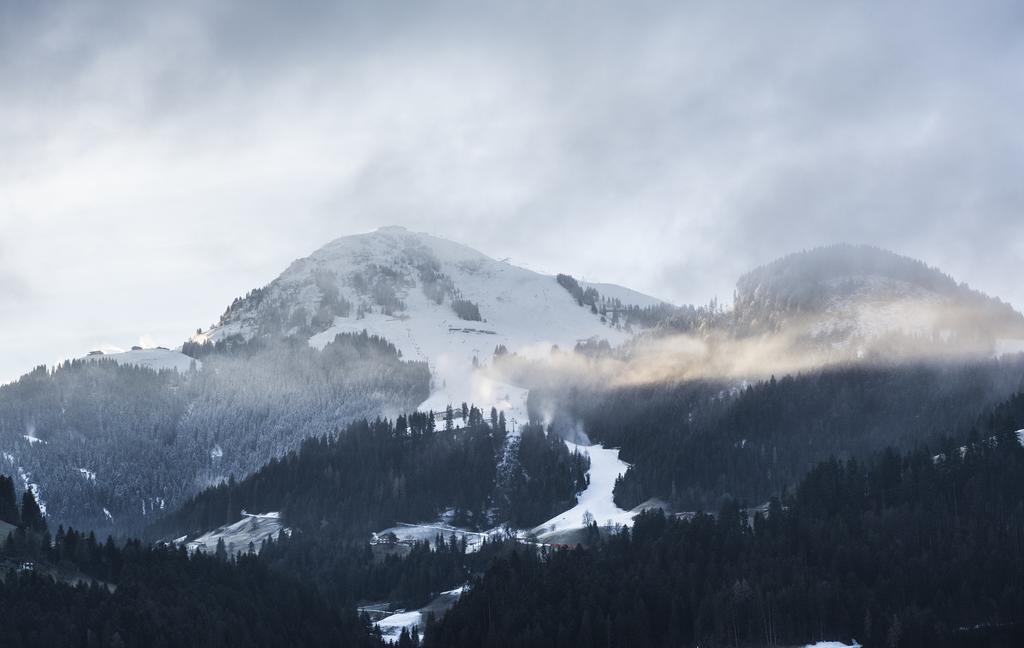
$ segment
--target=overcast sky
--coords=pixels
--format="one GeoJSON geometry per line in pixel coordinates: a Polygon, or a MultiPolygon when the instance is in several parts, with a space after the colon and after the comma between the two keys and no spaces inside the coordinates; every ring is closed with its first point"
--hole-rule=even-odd
{"type": "Polygon", "coordinates": [[[444,236],[532,268],[624,284],[679,303],[731,298],[733,283],[743,271],[790,251],[840,241],[873,243],[923,260],[1024,308],[1024,4],[1018,2],[858,2],[830,8],[821,2],[550,2],[383,3],[291,2],[58,3],[0,0],[0,381],[103,345],[178,344],[195,328],[213,323],[231,299],[274,278],[292,260],[339,236],[394,223],[444,236]]]}

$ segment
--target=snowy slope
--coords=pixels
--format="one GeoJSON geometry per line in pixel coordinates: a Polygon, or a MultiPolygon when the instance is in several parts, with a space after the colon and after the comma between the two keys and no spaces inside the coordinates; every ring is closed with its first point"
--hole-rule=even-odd
{"type": "MultiPolygon", "coordinates": [[[[600,317],[581,307],[552,277],[493,259],[468,247],[440,238],[392,226],[364,234],[340,238],[293,264],[261,293],[258,299],[246,300],[229,310],[218,326],[192,338],[198,342],[240,335],[247,338],[259,334],[270,315],[293,323],[324,309],[330,291],[352,306],[346,315],[331,314],[329,326],[308,338],[310,344],[320,349],[340,333],[366,330],[393,342],[407,360],[425,360],[430,366],[433,382],[431,396],[419,409],[441,411],[449,404],[474,403],[487,409],[493,405],[506,412],[507,418],[525,421],[525,391],[486,377],[486,372],[474,370],[474,357],[479,365],[488,365],[498,344],[520,354],[548,353],[553,345],[571,349],[577,342],[594,337],[606,339],[613,345],[626,341],[632,334],[603,322],[600,317]],[[460,320],[451,306],[455,297],[471,301],[478,306],[483,321],[460,320]],[[441,276],[450,288],[440,301],[427,295],[430,282],[423,276],[441,276]],[[402,305],[386,304],[381,295],[393,295],[402,305]]],[[[603,288],[628,303],[649,304],[660,301],[623,288],[602,284],[603,288]]]]}
{"type": "Polygon", "coordinates": [[[438,619],[458,601],[462,593],[466,591],[467,585],[453,590],[443,592],[428,605],[418,610],[400,612],[386,617],[374,624],[380,630],[382,638],[385,642],[390,644],[397,643],[404,628],[411,634],[414,627],[419,629],[421,635],[425,627],[428,614],[433,613],[438,619]]]}
{"type": "Polygon", "coordinates": [[[578,496],[576,506],[538,526],[532,532],[541,541],[557,533],[569,530],[584,528],[583,518],[588,512],[599,526],[631,526],[635,513],[621,509],[614,503],[613,492],[615,481],[620,475],[625,473],[629,466],[618,458],[619,450],[605,448],[600,445],[583,446],[566,441],[567,446],[572,450],[580,452],[589,456],[591,464],[588,473],[590,485],[578,496]]]}
{"type": "Polygon", "coordinates": [[[158,371],[164,369],[173,369],[182,373],[187,372],[194,361],[197,369],[201,368],[201,362],[179,352],[171,350],[158,348],[132,350],[124,352],[90,355],[80,358],[86,360],[99,360],[103,359],[112,360],[121,365],[132,365],[149,368],[158,371]]]}
{"type": "Polygon", "coordinates": [[[238,552],[248,552],[250,541],[258,551],[262,541],[267,538],[272,536],[276,538],[281,531],[289,533],[281,517],[280,513],[274,512],[259,514],[248,514],[243,511],[241,519],[234,523],[220,527],[184,544],[189,552],[201,551],[211,554],[215,552],[219,540],[223,540],[228,554],[233,555],[238,552]]]}

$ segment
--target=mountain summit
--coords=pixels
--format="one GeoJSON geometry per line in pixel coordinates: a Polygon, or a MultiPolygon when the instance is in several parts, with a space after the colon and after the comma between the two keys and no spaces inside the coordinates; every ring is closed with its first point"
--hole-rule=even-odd
{"type": "Polygon", "coordinates": [[[738,280],[734,308],[734,323],[740,335],[790,330],[815,340],[836,344],[894,334],[952,340],[993,343],[1003,338],[1024,338],[1024,317],[1008,304],[972,289],[922,262],[871,246],[855,245],[834,245],[788,255],[745,274],[738,280]]]}
{"type": "MultiPolygon", "coordinates": [[[[596,337],[617,345],[630,337],[630,331],[591,308],[586,308],[552,276],[545,275],[492,258],[466,246],[438,237],[393,226],[334,240],[307,257],[294,262],[272,283],[235,301],[212,328],[193,337],[198,343],[283,335],[307,340],[312,347],[321,348],[341,333],[366,331],[393,342],[405,360],[426,360],[432,372],[431,396],[419,409],[440,411],[467,402],[508,411],[508,415],[525,421],[525,390],[495,382],[474,369],[488,362],[498,348],[525,354],[550,351],[551,347],[572,348],[579,342],[596,337]]],[[[660,304],[659,300],[619,286],[600,284],[601,292],[621,304],[644,307],[660,304]]]]}

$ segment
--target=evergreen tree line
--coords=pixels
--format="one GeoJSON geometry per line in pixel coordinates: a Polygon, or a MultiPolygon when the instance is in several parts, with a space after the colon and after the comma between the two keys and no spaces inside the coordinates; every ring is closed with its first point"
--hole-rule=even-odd
{"type": "Polygon", "coordinates": [[[592,285],[584,289],[573,276],[566,274],[557,274],[556,280],[576,301],[579,306],[589,308],[591,312],[601,316],[602,321],[613,326],[622,326],[628,330],[635,326],[646,328],[652,328],[672,322],[675,330],[689,330],[698,328],[696,324],[697,320],[705,320],[719,313],[713,302],[710,312],[704,307],[683,306],[677,307],[666,303],[644,306],[622,303],[620,299],[604,297],[592,285]]]}
{"type": "Polygon", "coordinates": [[[334,532],[326,531],[318,533],[298,533],[267,539],[258,550],[259,560],[280,573],[295,575],[315,585],[325,599],[338,606],[352,609],[361,604],[387,602],[395,609],[416,609],[427,604],[442,592],[451,590],[466,583],[472,574],[482,573],[497,556],[507,554],[515,544],[514,540],[500,536],[486,540],[474,551],[467,551],[466,539],[450,535],[447,539],[440,533],[431,541],[414,542],[408,553],[394,551],[399,545],[373,545],[349,540],[334,532]]]}
{"type": "Polygon", "coordinates": [[[866,457],[888,446],[907,451],[943,432],[965,434],[987,408],[1021,388],[1024,371],[1024,355],[984,361],[840,366],[739,387],[727,383],[694,381],[606,390],[572,386],[531,390],[530,411],[556,410],[555,429],[567,433],[582,423],[590,439],[621,448],[621,458],[632,465],[616,486],[616,502],[627,510],[653,497],[666,499],[675,510],[716,510],[726,497],[756,506],[796,484],[816,463],[832,456],[842,459],[866,457]]]}
{"type": "Polygon", "coordinates": [[[815,466],[791,493],[750,518],[730,499],[716,515],[669,517],[659,510],[637,516],[633,530],[599,540],[592,548],[550,552],[521,548],[507,558],[497,560],[441,621],[426,628],[425,645],[452,648],[463,646],[784,646],[824,640],[856,640],[867,646],[1016,646],[1024,639],[1024,450],[1012,430],[1024,428],[1024,396],[1019,396],[983,420],[964,447],[950,440],[902,456],[890,448],[866,462],[829,460],[815,466]]]}
{"type": "Polygon", "coordinates": [[[502,498],[504,520],[519,528],[532,527],[575,505],[576,495],[588,486],[589,459],[578,453],[571,451],[557,434],[548,434],[542,425],[531,424],[520,427],[520,434],[512,468],[502,474],[500,494],[502,498]]]}
{"type": "Polygon", "coordinates": [[[18,506],[15,485],[13,478],[5,475],[0,475],[0,521],[16,527],[20,527],[39,532],[44,532],[47,527],[43,514],[31,489],[25,489],[22,495],[22,501],[20,510],[18,506]]]}

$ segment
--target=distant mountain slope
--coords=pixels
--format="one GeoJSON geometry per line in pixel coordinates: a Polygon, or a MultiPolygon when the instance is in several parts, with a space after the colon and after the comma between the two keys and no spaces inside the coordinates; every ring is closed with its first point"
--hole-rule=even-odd
{"type": "Polygon", "coordinates": [[[33,489],[49,514],[60,523],[106,531],[132,532],[170,510],[197,491],[235,475],[242,476],[299,445],[305,437],[330,434],[354,419],[411,410],[429,394],[429,371],[424,363],[400,361],[394,347],[379,339],[361,334],[340,336],[319,350],[300,342],[283,340],[252,343],[206,353],[201,362],[173,352],[165,353],[172,362],[158,371],[135,362],[119,362],[119,357],[96,356],[64,363],[50,371],[42,366],[11,384],[0,386],[0,467],[19,477],[19,487],[33,489]],[[196,370],[176,371],[183,358],[196,370]]]}
{"type": "MultiPolygon", "coordinates": [[[[299,445],[304,437],[330,434],[357,418],[392,417],[417,409],[443,412],[448,404],[475,403],[489,413],[492,406],[504,412],[512,430],[525,421],[525,389],[495,381],[484,370],[498,346],[521,353],[548,353],[552,345],[571,349],[577,341],[597,336],[616,344],[630,338],[630,332],[580,304],[553,278],[500,262],[463,245],[398,228],[384,228],[371,233],[341,238],[290,265],[276,280],[229,305],[218,325],[186,342],[180,351],[150,349],[88,356],[53,369],[40,368],[0,390],[0,461],[19,477],[19,487],[36,489],[49,514],[62,522],[106,530],[134,531],[178,505],[183,499],[234,474],[240,478],[299,445]]],[[[618,294],[651,300],[623,289],[618,294]]]]}
{"type": "Polygon", "coordinates": [[[873,338],[892,333],[994,345],[998,339],[1024,337],[1024,317],[1009,305],[956,282],[953,278],[919,261],[870,246],[836,245],[788,255],[750,272],[738,280],[732,319],[737,332],[742,335],[786,330],[818,341],[843,343],[855,338],[873,338]]]}
{"type": "MultiPolygon", "coordinates": [[[[419,409],[441,411],[449,404],[474,403],[488,410],[492,405],[523,422],[525,413],[524,390],[493,381],[475,367],[489,362],[497,346],[521,353],[547,352],[553,345],[570,349],[579,341],[597,337],[618,345],[632,334],[580,305],[553,278],[494,259],[461,244],[398,227],[385,227],[369,233],[340,238],[293,264],[274,281],[232,304],[216,326],[193,337],[195,343],[278,335],[298,336],[318,348],[339,333],[365,330],[395,343],[405,359],[428,361],[433,377],[431,396],[419,409]]],[[[645,307],[662,301],[616,286],[602,283],[601,288],[626,303],[645,307]]]]}

